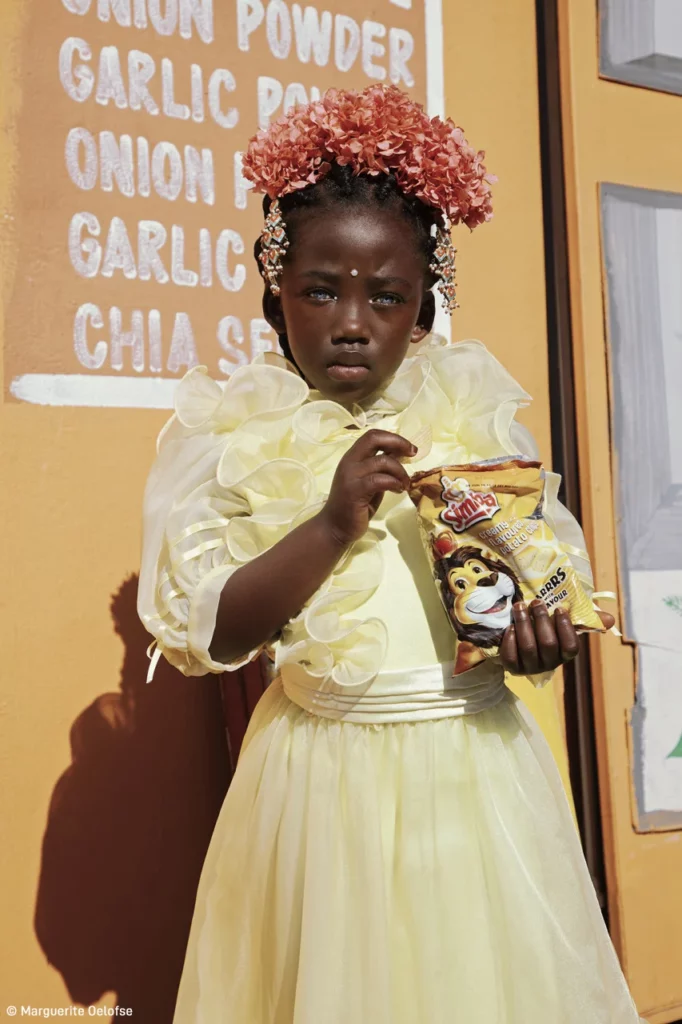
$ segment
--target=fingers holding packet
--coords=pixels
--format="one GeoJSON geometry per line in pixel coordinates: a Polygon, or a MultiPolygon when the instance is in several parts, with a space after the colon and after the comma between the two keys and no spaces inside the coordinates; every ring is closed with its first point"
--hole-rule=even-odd
{"type": "Polygon", "coordinates": [[[445,466],[412,475],[409,495],[417,508],[420,530],[442,601],[456,635],[454,675],[459,675],[489,657],[497,658],[504,633],[512,621],[512,606],[519,601],[543,600],[551,613],[559,606],[566,608],[577,631],[605,629],[567,554],[543,516],[545,476],[541,463],[519,458],[508,458],[458,466],[445,466]]]}

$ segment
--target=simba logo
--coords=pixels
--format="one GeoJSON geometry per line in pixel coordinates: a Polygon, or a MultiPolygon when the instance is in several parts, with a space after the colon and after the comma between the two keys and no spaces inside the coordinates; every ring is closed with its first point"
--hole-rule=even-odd
{"type": "Polygon", "coordinates": [[[467,479],[458,478],[453,481],[446,476],[441,476],[442,496],[447,506],[440,512],[440,518],[451,527],[457,533],[461,533],[477,523],[491,519],[501,509],[493,492],[472,491],[467,479]]]}

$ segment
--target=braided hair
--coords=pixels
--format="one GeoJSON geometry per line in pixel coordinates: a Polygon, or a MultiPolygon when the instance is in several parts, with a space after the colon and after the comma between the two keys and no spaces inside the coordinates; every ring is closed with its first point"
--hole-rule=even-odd
{"type": "MultiPolygon", "coordinates": [[[[335,205],[378,207],[404,216],[411,226],[419,254],[423,257],[431,288],[436,280],[428,269],[433,257],[436,241],[431,229],[440,223],[440,214],[438,210],[427,205],[413,195],[405,195],[400,189],[393,175],[384,173],[375,176],[354,174],[351,166],[332,162],[330,171],[321,179],[303,189],[290,192],[280,197],[279,204],[284,219],[297,211],[329,208],[335,205]]],[[[286,334],[280,334],[277,339],[286,358],[295,365],[286,334]]],[[[287,223],[287,237],[292,245],[294,240],[296,219],[294,215],[287,223]]],[[[260,261],[261,241],[259,236],[254,245],[254,254],[262,277],[264,272],[260,261]]],[[[263,199],[263,212],[266,217],[271,205],[271,198],[266,194],[263,199]]]]}

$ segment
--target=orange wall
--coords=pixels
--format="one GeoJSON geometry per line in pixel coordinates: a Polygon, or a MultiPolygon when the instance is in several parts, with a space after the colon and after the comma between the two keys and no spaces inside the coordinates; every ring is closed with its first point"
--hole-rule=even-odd
{"type": "MultiPolygon", "coordinates": [[[[572,307],[581,484],[587,541],[591,548],[601,589],[618,590],[612,455],[610,445],[609,390],[598,189],[600,181],[682,193],[682,171],[678,126],[682,102],[679,97],[598,78],[598,19],[594,0],[560,0],[560,33],[572,307]]],[[[592,656],[602,812],[611,930],[640,1012],[653,1024],[679,1020],[682,1015],[682,926],[682,832],[639,834],[635,833],[631,757],[628,748],[629,719],[636,692],[636,647],[609,637],[593,643],[592,656]]]]}
{"type": "MultiPolygon", "coordinates": [[[[5,827],[0,866],[5,934],[0,989],[6,1002],[59,1006],[100,1000],[134,1007],[144,1024],[167,1022],[201,856],[226,783],[219,696],[214,681],[184,681],[161,668],[152,687],[144,686],[144,635],[134,616],[134,583],[126,583],[138,566],[141,496],[156,433],[165,418],[164,411],[58,408],[17,402],[7,397],[0,409],[4,589],[0,814],[5,827]]],[[[494,0],[482,6],[445,0],[446,104],[476,144],[487,146],[489,167],[499,175],[496,220],[460,243],[460,310],[454,323],[454,337],[481,337],[537,398],[524,417],[549,455],[545,312],[535,62],[534,3],[494,0]]],[[[59,135],[51,120],[45,67],[54,76],[55,52],[64,32],[64,8],[5,0],[3,7],[2,112],[11,129],[0,137],[0,195],[4,211],[3,281],[6,322],[4,346],[18,366],[59,366],[66,314],[78,298],[67,276],[54,278],[52,261],[65,259],[52,233],[55,204],[77,209],[53,148],[59,135]],[[41,160],[53,159],[56,179],[48,197],[21,192],[28,151],[37,175],[41,160]],[[33,224],[43,202],[47,235],[28,239],[16,236],[19,192],[26,225],[33,224]],[[41,301],[43,279],[56,303],[54,317],[41,301]],[[29,150],[19,148],[18,126],[33,132],[29,150]],[[46,50],[52,16],[55,20],[54,40],[46,50]],[[27,108],[36,112],[32,126],[26,122],[27,108]],[[31,243],[30,265],[20,262],[31,243]]],[[[554,693],[530,694],[560,749],[554,693]]],[[[97,297],[114,302],[113,282],[102,282],[97,297]]],[[[206,317],[212,333],[218,307],[206,298],[206,317]]],[[[203,311],[195,297],[197,323],[203,311]]]]}

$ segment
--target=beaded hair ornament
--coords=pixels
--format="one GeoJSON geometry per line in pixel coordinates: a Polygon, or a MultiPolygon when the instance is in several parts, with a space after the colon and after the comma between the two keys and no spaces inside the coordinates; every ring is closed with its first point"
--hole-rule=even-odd
{"type": "Polygon", "coordinates": [[[455,294],[455,252],[450,228],[462,222],[471,229],[492,218],[491,185],[496,179],[485,171],[484,153],[470,147],[461,129],[449,119],[429,118],[422,107],[395,86],[372,85],[361,92],[331,89],[319,100],[293,109],[251,139],[243,161],[243,175],[253,183],[255,192],[266,193],[272,200],[261,237],[260,259],[267,284],[273,294],[278,295],[283,259],[289,244],[278,198],[316,183],[329,172],[332,162],[351,166],[354,174],[392,174],[404,195],[414,196],[437,212],[435,250],[429,269],[438,279],[445,308],[451,314],[457,306],[455,294]]]}

